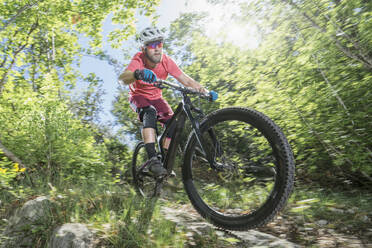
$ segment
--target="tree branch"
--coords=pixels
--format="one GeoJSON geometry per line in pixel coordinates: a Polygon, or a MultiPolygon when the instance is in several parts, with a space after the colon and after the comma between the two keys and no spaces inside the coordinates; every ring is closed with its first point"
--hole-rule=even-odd
{"type": "Polygon", "coordinates": [[[15,62],[16,58],[15,57],[12,61],[12,62],[8,68],[7,69],[0,81],[0,96],[2,93],[2,91],[5,84],[5,81],[7,77],[9,72],[12,68],[15,62]]]}
{"type": "MultiPolygon", "coordinates": [[[[324,14],[322,13],[328,21],[332,23],[332,24],[337,30],[337,32],[341,33],[354,47],[355,49],[358,53],[361,59],[362,59],[367,63],[370,65],[372,65],[372,58],[366,54],[365,53],[365,49],[359,45],[358,41],[353,39],[350,35],[348,35],[346,31],[344,31],[340,25],[339,25],[334,21],[326,14],[324,14]]],[[[316,7],[319,11],[322,11],[320,7],[314,2],[313,2],[316,7]]]]}
{"type": "MultiPolygon", "coordinates": [[[[343,108],[345,110],[346,114],[350,119],[351,117],[351,116],[344,102],[341,98],[337,92],[334,88],[332,84],[330,83],[324,72],[320,67],[320,65],[317,56],[313,55],[312,55],[315,59],[317,64],[318,70],[321,74],[323,78],[331,90],[332,93],[336,98],[339,103],[343,108]]],[[[351,119],[351,122],[354,127],[355,123],[353,119],[351,119]]]]}
{"type": "Polygon", "coordinates": [[[6,62],[7,62],[8,56],[5,55],[5,57],[0,66],[0,68],[3,68],[6,62]]]}
{"type": "Polygon", "coordinates": [[[2,31],[16,19],[20,14],[26,10],[31,8],[37,4],[38,2],[38,1],[32,4],[27,4],[23,6],[23,7],[19,9],[17,13],[7,22],[5,24],[0,30],[1,31],[2,31]]]}
{"type": "MultiPolygon", "coordinates": [[[[365,59],[365,56],[361,56],[352,52],[351,50],[342,45],[342,44],[337,38],[330,35],[328,35],[330,39],[334,41],[335,42],[337,47],[348,57],[358,61],[364,65],[369,69],[372,70],[372,63],[369,59],[365,59]]],[[[327,33],[326,29],[320,26],[296,4],[291,0],[281,0],[289,4],[297,10],[311,23],[314,28],[318,29],[323,33],[327,33]]]]}
{"type": "Polygon", "coordinates": [[[14,51],[13,59],[10,65],[7,70],[4,74],[0,81],[0,95],[1,95],[4,85],[5,85],[5,81],[9,73],[9,72],[12,68],[16,61],[17,55],[28,45],[29,39],[29,38],[32,33],[38,26],[38,21],[36,21],[31,27],[29,32],[28,32],[25,44],[21,45],[16,51],[14,51]]]}

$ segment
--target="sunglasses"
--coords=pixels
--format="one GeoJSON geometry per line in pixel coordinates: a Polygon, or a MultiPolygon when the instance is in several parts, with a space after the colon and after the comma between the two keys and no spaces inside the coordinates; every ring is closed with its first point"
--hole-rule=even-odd
{"type": "Polygon", "coordinates": [[[156,41],[154,42],[149,43],[145,46],[149,49],[154,49],[158,47],[158,48],[162,48],[163,46],[163,42],[161,41],[156,41]]]}

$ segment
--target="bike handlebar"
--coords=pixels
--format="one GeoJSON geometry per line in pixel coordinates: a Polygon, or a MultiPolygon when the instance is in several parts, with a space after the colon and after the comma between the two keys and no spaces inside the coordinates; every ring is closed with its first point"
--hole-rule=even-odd
{"type": "Polygon", "coordinates": [[[202,98],[212,101],[216,101],[218,97],[218,95],[216,92],[212,91],[210,91],[207,93],[200,92],[192,88],[188,88],[181,86],[178,85],[168,81],[163,80],[159,80],[154,83],[154,85],[157,87],[163,89],[161,88],[165,88],[169,87],[179,91],[183,93],[197,95],[201,97],[202,98]],[[166,85],[168,86],[164,86],[165,85],[166,85]]]}

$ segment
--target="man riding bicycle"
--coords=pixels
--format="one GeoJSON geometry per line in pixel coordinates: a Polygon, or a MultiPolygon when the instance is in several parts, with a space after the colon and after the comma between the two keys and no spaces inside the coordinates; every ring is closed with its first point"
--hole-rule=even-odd
{"type": "MultiPolygon", "coordinates": [[[[186,87],[190,87],[202,92],[209,92],[197,82],[182,71],[170,57],[163,53],[164,34],[157,27],[147,27],[140,33],[139,40],[141,43],[141,52],[135,54],[125,71],[119,77],[119,81],[125,84],[129,85],[130,93],[129,101],[132,108],[138,114],[139,120],[143,123],[142,132],[142,137],[145,144],[145,148],[148,156],[148,167],[150,172],[156,177],[164,176],[168,173],[162,165],[161,161],[157,158],[155,146],[156,132],[156,122],[157,120],[166,126],[174,113],[167,102],[162,96],[162,90],[153,85],[158,79],[165,80],[170,74],[186,87]]],[[[166,150],[169,146],[172,132],[169,131],[163,145],[166,150]]]]}

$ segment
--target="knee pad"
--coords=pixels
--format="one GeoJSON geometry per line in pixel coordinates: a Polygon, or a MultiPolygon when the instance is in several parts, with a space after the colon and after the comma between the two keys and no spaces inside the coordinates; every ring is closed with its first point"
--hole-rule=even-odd
{"type": "Polygon", "coordinates": [[[141,113],[143,122],[143,128],[152,128],[156,129],[157,113],[156,109],[152,106],[148,106],[141,109],[141,113]]]}

